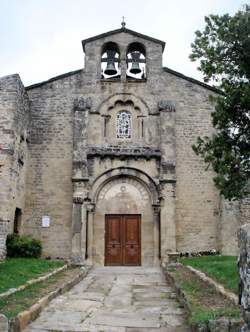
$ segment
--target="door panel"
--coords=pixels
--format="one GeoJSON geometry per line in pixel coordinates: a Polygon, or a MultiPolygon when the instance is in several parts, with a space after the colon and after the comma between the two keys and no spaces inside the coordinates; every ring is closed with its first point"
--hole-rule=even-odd
{"type": "Polygon", "coordinates": [[[122,257],[122,241],[121,237],[122,235],[122,231],[121,226],[122,228],[121,217],[119,216],[108,216],[108,218],[106,218],[106,226],[105,224],[106,232],[106,248],[105,261],[105,265],[121,265],[122,257]]]}
{"type": "Polygon", "coordinates": [[[141,234],[140,225],[140,215],[106,215],[105,224],[105,229],[106,233],[105,240],[105,265],[117,265],[135,266],[141,264],[141,255],[140,232],[141,234]]]}
{"type": "Polygon", "coordinates": [[[140,223],[139,216],[131,216],[127,215],[129,216],[124,216],[124,265],[140,265],[140,223]]]}

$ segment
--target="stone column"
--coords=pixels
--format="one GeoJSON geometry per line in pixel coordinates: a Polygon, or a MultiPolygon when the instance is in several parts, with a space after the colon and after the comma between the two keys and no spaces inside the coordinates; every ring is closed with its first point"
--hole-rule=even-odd
{"type": "Polygon", "coordinates": [[[160,205],[158,204],[153,204],[153,208],[154,216],[153,214],[154,222],[154,245],[155,243],[154,252],[154,265],[159,265],[159,262],[161,257],[160,238],[160,205]]]}
{"type": "Polygon", "coordinates": [[[85,263],[86,255],[86,242],[87,232],[86,234],[87,226],[87,211],[86,204],[84,204],[83,203],[81,212],[82,214],[82,221],[81,238],[81,250],[82,256],[85,263]]]}
{"type": "Polygon", "coordinates": [[[82,209],[83,199],[80,197],[74,197],[73,200],[72,221],[72,262],[75,264],[83,264],[84,260],[84,258],[82,254],[82,242],[81,244],[82,236],[82,209]]]}
{"type": "Polygon", "coordinates": [[[86,208],[83,204],[83,198],[85,197],[88,190],[88,180],[87,153],[87,142],[88,136],[87,134],[89,111],[91,109],[92,103],[90,98],[79,97],[74,100],[74,105],[73,109],[74,111],[73,134],[73,174],[72,178],[73,186],[73,200],[72,223],[72,262],[79,264],[83,264],[85,259],[86,237],[86,208]]]}
{"type": "Polygon", "coordinates": [[[88,203],[87,206],[87,246],[87,264],[92,265],[93,263],[93,233],[94,213],[95,205],[92,203],[88,203]]]}
{"type": "Polygon", "coordinates": [[[87,157],[87,141],[88,137],[87,132],[89,112],[91,108],[92,103],[90,98],[79,98],[74,100],[74,113],[73,136],[73,182],[80,182],[84,181],[88,178],[87,157]]]}
{"type": "Polygon", "coordinates": [[[176,234],[175,211],[175,180],[169,180],[161,183],[162,189],[161,214],[160,212],[161,228],[161,258],[162,264],[168,263],[168,253],[176,252],[176,234]]]}
{"type": "Polygon", "coordinates": [[[246,323],[245,328],[241,330],[245,332],[250,332],[250,224],[245,224],[239,229],[238,234],[238,242],[240,250],[240,253],[238,261],[238,267],[240,278],[240,298],[239,298],[243,313],[243,316],[246,323]]]}
{"type": "Polygon", "coordinates": [[[162,155],[160,171],[161,203],[161,211],[160,215],[161,229],[161,260],[164,265],[168,260],[168,252],[176,252],[176,234],[175,211],[175,198],[176,176],[176,171],[175,167],[176,159],[175,134],[175,106],[173,102],[163,100],[158,103],[158,106],[160,114],[160,147],[162,155]]]}

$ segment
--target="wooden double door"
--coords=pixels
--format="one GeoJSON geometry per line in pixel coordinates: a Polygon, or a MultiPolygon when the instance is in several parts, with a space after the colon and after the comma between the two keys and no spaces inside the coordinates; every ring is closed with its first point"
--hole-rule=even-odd
{"type": "Polygon", "coordinates": [[[141,215],[105,215],[105,265],[110,266],[136,266],[141,265],[141,215]]]}

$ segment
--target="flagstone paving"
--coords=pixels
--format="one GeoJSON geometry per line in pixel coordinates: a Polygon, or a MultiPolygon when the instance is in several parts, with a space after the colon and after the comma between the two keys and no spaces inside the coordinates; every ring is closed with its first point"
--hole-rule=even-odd
{"type": "Polygon", "coordinates": [[[176,299],[176,295],[171,287],[167,284],[164,276],[160,268],[126,267],[97,267],[92,269],[86,277],[78,284],[65,294],[54,299],[35,321],[28,326],[24,331],[29,332],[63,331],[72,332],[162,332],[188,332],[191,330],[186,326],[184,311],[179,305],[176,299]]]}

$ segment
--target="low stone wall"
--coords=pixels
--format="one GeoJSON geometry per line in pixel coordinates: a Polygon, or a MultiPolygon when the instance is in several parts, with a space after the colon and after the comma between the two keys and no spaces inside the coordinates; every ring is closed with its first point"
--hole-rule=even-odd
{"type": "Polygon", "coordinates": [[[238,240],[240,252],[238,264],[239,273],[240,277],[240,300],[243,311],[243,316],[245,320],[246,324],[244,332],[250,331],[250,224],[245,224],[239,229],[238,234],[238,240]]]}
{"type": "MultiPolygon", "coordinates": [[[[68,291],[79,282],[86,276],[90,268],[88,267],[82,267],[81,271],[75,275],[73,279],[65,283],[61,286],[52,291],[48,294],[41,298],[34,304],[28,309],[20,313],[15,317],[9,319],[4,315],[0,313],[0,332],[20,332],[24,330],[26,326],[37,318],[41,312],[49,303],[51,301],[58,296],[68,291]]],[[[57,271],[57,273],[59,272],[61,271],[57,271]]]]}
{"type": "Polygon", "coordinates": [[[0,220],[0,261],[4,259],[6,255],[6,239],[8,232],[8,221],[0,220]]]}
{"type": "MultiPolygon", "coordinates": [[[[207,322],[197,323],[192,324],[191,329],[194,332],[250,332],[242,328],[243,323],[242,319],[237,319],[221,317],[222,318],[212,319],[207,322]]],[[[184,291],[180,287],[171,271],[167,267],[162,269],[163,270],[168,281],[174,288],[178,299],[181,304],[185,309],[190,316],[193,310],[189,300],[184,291]]],[[[206,282],[199,274],[196,274],[197,277],[206,282]]],[[[230,299],[234,304],[236,299],[230,299]]],[[[211,287],[215,287],[212,284],[211,287]]],[[[216,287],[215,288],[217,291],[216,287]]]]}

